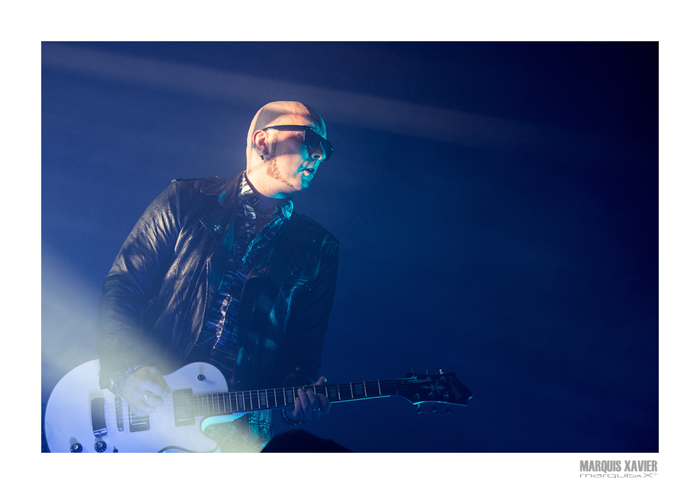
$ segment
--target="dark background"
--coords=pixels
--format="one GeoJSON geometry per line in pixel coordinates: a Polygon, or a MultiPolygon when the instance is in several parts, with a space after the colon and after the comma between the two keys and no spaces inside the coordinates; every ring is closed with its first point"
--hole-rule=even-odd
{"type": "Polygon", "coordinates": [[[43,43],[42,49],[42,404],[60,378],[73,367],[95,358],[94,327],[101,284],[117,251],[145,207],[174,178],[233,175],[245,167],[245,137],[250,119],[261,105],[277,99],[302,100],[317,109],[326,121],[336,153],[321,169],[308,193],[295,198],[295,208],[325,225],[341,241],[341,263],[337,293],[321,371],[333,382],[399,377],[409,371],[453,372],[475,393],[469,407],[417,415],[409,402],[396,398],[335,405],[331,414],[306,429],[356,451],[377,452],[658,452],[658,51],[657,43],[43,43]]]}

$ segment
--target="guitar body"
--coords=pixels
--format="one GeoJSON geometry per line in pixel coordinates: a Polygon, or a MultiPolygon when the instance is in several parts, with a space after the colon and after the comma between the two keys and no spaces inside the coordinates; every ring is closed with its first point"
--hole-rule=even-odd
{"type": "MultiPolygon", "coordinates": [[[[298,387],[290,387],[229,392],[225,378],[214,366],[204,363],[192,363],[164,377],[172,392],[154,412],[145,417],[131,416],[126,401],[107,390],[99,388],[99,361],[93,360],[73,369],[56,385],[48,401],[45,416],[45,433],[50,452],[213,452],[218,450],[217,443],[201,433],[211,424],[231,421],[250,412],[293,407],[298,387]]],[[[454,374],[441,372],[436,375],[418,375],[411,373],[400,379],[352,382],[343,384],[314,384],[301,387],[318,394],[323,394],[333,403],[399,396],[417,405],[428,403],[448,405],[446,412],[451,412],[450,405],[466,406],[472,395],[471,391],[458,380],[454,374]]]]}
{"type": "Polygon", "coordinates": [[[49,398],[45,416],[45,432],[50,452],[81,452],[85,453],[104,452],[208,452],[217,450],[217,443],[203,435],[202,431],[209,422],[232,421],[243,414],[229,414],[206,418],[196,417],[189,423],[176,424],[173,395],[191,390],[193,394],[206,393],[228,393],[226,380],[219,370],[207,363],[196,363],[190,364],[164,377],[173,392],[157,410],[144,419],[130,416],[127,403],[109,391],[99,387],[99,360],[93,360],[75,368],[60,380],[49,398]],[[93,432],[98,429],[98,438],[93,432]]]}

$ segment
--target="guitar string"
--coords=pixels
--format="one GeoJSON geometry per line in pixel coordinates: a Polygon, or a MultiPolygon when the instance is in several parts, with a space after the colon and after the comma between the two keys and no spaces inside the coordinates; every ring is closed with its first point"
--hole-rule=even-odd
{"type": "MultiPolygon", "coordinates": [[[[381,393],[381,385],[387,388],[401,384],[416,384],[417,382],[408,378],[377,381],[363,381],[338,384],[309,385],[300,387],[272,388],[261,390],[227,392],[229,391],[197,393],[186,397],[179,397],[177,401],[180,406],[199,409],[212,409],[217,406],[217,410],[206,410],[210,413],[233,414],[260,410],[286,408],[294,403],[284,404],[284,399],[291,391],[296,398],[296,389],[315,390],[316,393],[331,394],[330,402],[338,402],[376,398],[393,395],[398,393],[381,393]],[[259,396],[267,398],[267,405],[262,405],[265,400],[261,400],[260,406],[255,406],[259,396]],[[228,404],[229,408],[222,410],[219,406],[228,404]],[[274,396],[278,396],[277,405],[274,405],[274,396]],[[239,408],[238,403],[243,403],[243,409],[239,408]],[[254,406],[247,407],[252,401],[254,406]],[[359,391],[355,397],[355,390],[359,391]],[[373,393],[376,389],[377,395],[373,393]]],[[[163,399],[163,403],[147,416],[166,414],[173,414],[167,408],[175,406],[175,400],[172,394],[163,399]]],[[[116,414],[116,402],[110,401],[105,404],[105,413],[116,414]]],[[[124,419],[128,419],[128,407],[126,400],[122,399],[122,415],[124,419]]]]}

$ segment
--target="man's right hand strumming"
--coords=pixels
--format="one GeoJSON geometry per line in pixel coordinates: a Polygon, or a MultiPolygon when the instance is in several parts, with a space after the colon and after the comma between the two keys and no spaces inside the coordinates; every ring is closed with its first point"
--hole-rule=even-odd
{"type": "Polygon", "coordinates": [[[127,400],[134,415],[143,416],[152,413],[156,407],[162,405],[164,400],[171,392],[171,390],[156,367],[142,367],[129,375],[125,378],[121,387],[121,393],[123,398],[127,400]]]}

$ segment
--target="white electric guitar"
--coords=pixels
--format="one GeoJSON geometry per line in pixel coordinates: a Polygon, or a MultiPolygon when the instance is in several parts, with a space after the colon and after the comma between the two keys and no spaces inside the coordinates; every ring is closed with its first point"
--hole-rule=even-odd
{"type": "MultiPolygon", "coordinates": [[[[99,386],[99,360],[93,360],[75,368],[60,380],[49,397],[45,417],[45,433],[50,452],[114,453],[119,452],[214,452],[218,450],[217,443],[200,432],[213,423],[231,421],[249,412],[293,406],[296,387],[233,392],[229,392],[225,378],[217,368],[205,363],[192,363],[164,377],[172,392],[162,405],[149,415],[142,417],[132,415],[126,401],[99,386]]],[[[354,382],[343,384],[310,385],[305,388],[327,396],[331,402],[344,402],[400,395],[417,405],[428,402],[466,406],[472,394],[468,388],[458,381],[453,373],[437,375],[419,375],[411,374],[399,379],[354,382]]]]}

